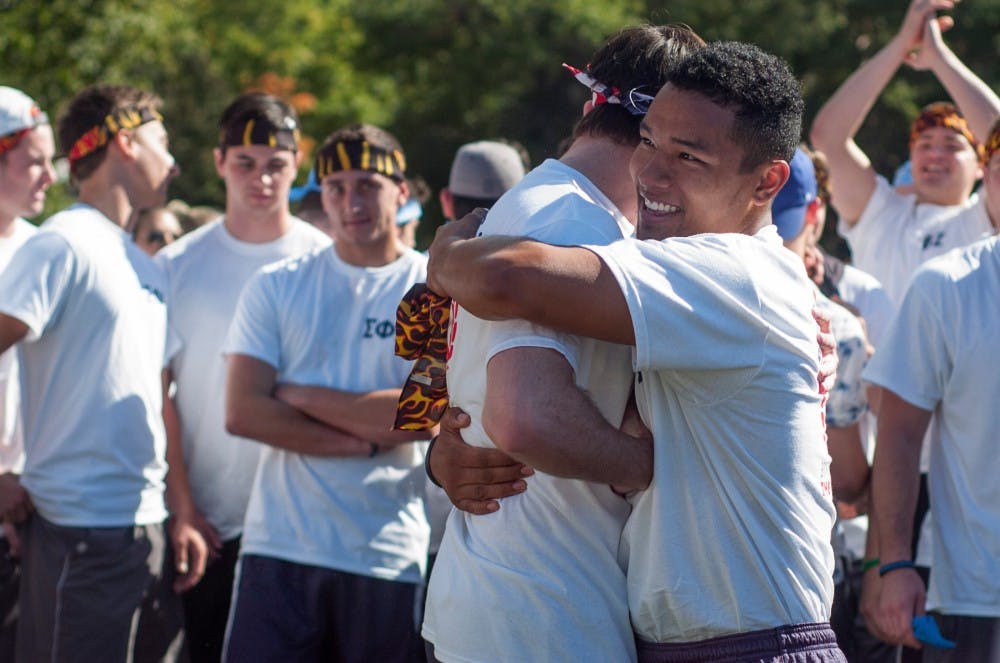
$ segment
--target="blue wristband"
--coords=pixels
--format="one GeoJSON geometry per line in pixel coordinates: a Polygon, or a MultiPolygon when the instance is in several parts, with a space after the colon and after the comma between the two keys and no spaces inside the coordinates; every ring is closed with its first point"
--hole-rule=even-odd
{"type": "Polygon", "coordinates": [[[878,571],[880,578],[891,572],[898,569],[910,568],[914,568],[915,566],[914,562],[910,560],[901,560],[881,566],[878,571]]]}

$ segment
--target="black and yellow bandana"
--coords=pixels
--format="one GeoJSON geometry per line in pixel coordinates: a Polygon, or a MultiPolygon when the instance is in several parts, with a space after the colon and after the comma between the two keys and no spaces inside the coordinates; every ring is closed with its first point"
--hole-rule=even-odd
{"type": "Polygon", "coordinates": [[[262,118],[251,118],[242,123],[236,122],[220,135],[220,147],[261,145],[294,152],[298,151],[299,134],[298,123],[292,116],[286,116],[278,126],[262,118]]]}
{"type": "Polygon", "coordinates": [[[363,140],[340,141],[326,145],[317,153],[315,168],[318,180],[322,180],[326,176],[339,171],[357,170],[375,172],[402,182],[405,177],[405,157],[400,150],[388,150],[363,140]]]}
{"type": "Polygon", "coordinates": [[[79,160],[105,146],[110,138],[123,129],[133,129],[149,122],[162,121],[162,116],[156,110],[147,107],[142,109],[130,108],[125,108],[114,111],[106,116],[103,123],[88,130],[74,143],[67,156],[71,167],[79,160]]]}

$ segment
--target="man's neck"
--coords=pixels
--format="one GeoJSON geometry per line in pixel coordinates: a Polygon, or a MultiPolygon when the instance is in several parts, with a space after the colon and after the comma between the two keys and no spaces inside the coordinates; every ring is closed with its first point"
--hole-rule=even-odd
{"type": "Polygon", "coordinates": [[[394,237],[391,242],[375,245],[361,246],[344,242],[334,242],[333,247],[340,259],[346,263],[358,267],[381,267],[390,264],[398,259],[406,252],[406,248],[394,237]]]}
{"type": "Polygon", "coordinates": [[[16,216],[0,215],[0,239],[9,237],[14,233],[16,216]]]}
{"type": "Polygon", "coordinates": [[[100,180],[96,174],[80,183],[79,202],[89,205],[97,210],[114,223],[124,229],[128,226],[134,208],[124,187],[120,184],[109,184],[100,180]]]}
{"type": "Polygon", "coordinates": [[[224,222],[227,231],[239,240],[250,243],[265,243],[277,240],[285,234],[292,227],[292,216],[287,207],[277,211],[270,211],[264,212],[248,210],[237,204],[227,201],[224,222]]]}
{"type": "Polygon", "coordinates": [[[636,220],[638,206],[636,188],[629,172],[629,162],[634,151],[634,146],[623,145],[607,139],[588,136],[582,136],[574,141],[572,145],[560,159],[561,162],[583,174],[589,180],[616,205],[622,214],[634,225],[636,220]]]}

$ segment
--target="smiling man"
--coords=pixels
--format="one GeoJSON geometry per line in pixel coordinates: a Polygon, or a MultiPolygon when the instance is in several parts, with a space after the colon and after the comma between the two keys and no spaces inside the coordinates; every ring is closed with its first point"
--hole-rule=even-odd
{"type": "MultiPolygon", "coordinates": [[[[654,435],[655,467],[650,488],[631,497],[633,509],[623,532],[622,552],[628,561],[628,598],[639,661],[799,660],[844,661],[827,622],[832,598],[833,557],[829,542],[833,511],[820,390],[812,288],[797,257],[785,249],[771,222],[771,202],[788,177],[789,164],[799,139],[802,105],[798,85],[784,63],[748,44],[714,43],[693,52],[672,68],[640,128],[641,139],[629,165],[639,199],[637,234],[641,239],[626,239],[601,247],[561,247],[504,237],[469,238],[475,218],[441,229],[431,251],[430,287],[453,297],[473,314],[488,319],[517,317],[567,332],[632,346],[638,410],[654,435]]],[[[561,455],[531,457],[535,469],[571,477],[602,471],[619,442],[566,418],[572,441],[561,455]]],[[[508,448],[514,458],[528,458],[527,449],[508,448]]]]}
{"type": "MultiPolygon", "coordinates": [[[[59,140],[69,159],[72,179],[79,187],[79,203],[52,217],[20,248],[0,278],[0,352],[19,342],[25,438],[25,467],[21,478],[35,508],[24,529],[21,615],[17,640],[18,661],[78,659],[109,661],[171,659],[179,653],[181,617],[178,603],[170,588],[171,570],[164,525],[167,514],[164,494],[167,475],[161,373],[168,347],[165,276],[124,230],[135,209],[163,205],[170,180],[178,173],[154,95],[131,87],[98,85],[76,94],[59,120],[59,140]]],[[[196,581],[205,548],[197,534],[175,520],[170,531],[179,555],[190,555],[191,569],[178,582],[196,581]]]]}
{"type": "Polygon", "coordinates": [[[394,355],[396,306],[413,284],[426,278],[426,258],[398,241],[396,213],[408,196],[404,154],[396,138],[375,125],[351,125],[331,134],[316,154],[316,172],[335,244],[263,269],[246,286],[225,343],[228,365],[226,420],[229,431],[265,444],[249,501],[224,660],[377,661],[406,663],[418,659],[422,646],[414,624],[430,531],[424,514],[422,462],[427,434],[391,430],[401,389],[409,374],[410,363],[394,355]]]}
{"type": "Polygon", "coordinates": [[[268,94],[246,94],[236,98],[224,111],[219,122],[219,143],[214,152],[216,171],[226,184],[226,214],[163,249],[156,258],[168,275],[171,324],[183,345],[171,361],[184,456],[171,458],[171,466],[186,470],[191,498],[176,507],[195,523],[216,553],[201,583],[183,596],[192,662],[220,660],[244,516],[259,455],[259,445],[226,432],[224,411],[225,363],[221,349],[242,289],[255,272],[264,265],[330,244],[328,236],[289,213],[288,195],[300,162],[297,115],[287,104],[268,94]]]}
{"type": "Polygon", "coordinates": [[[967,245],[992,228],[982,201],[969,196],[982,173],[980,141],[988,134],[991,124],[1000,111],[1000,100],[988,85],[967,68],[942,39],[941,31],[954,23],[950,17],[936,17],[936,12],[954,7],[953,0],[912,0],[899,31],[891,41],[847,79],[816,115],[811,132],[812,143],[828,157],[833,203],[840,217],[839,232],[848,240],[855,265],[879,279],[896,306],[900,303],[909,279],[922,262],[956,247],[967,245]],[[936,103],[924,108],[911,127],[909,147],[915,194],[899,195],[874,169],[854,138],[871,108],[902,63],[932,72],[956,104],[936,103]],[[969,208],[969,214],[956,215],[963,208],[969,208]]]}

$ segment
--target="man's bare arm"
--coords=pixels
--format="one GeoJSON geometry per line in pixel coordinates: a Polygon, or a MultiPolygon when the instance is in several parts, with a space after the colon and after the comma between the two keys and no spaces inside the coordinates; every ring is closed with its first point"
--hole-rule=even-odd
{"type": "Polygon", "coordinates": [[[370,443],[316,420],[274,397],[277,371],[267,363],[247,355],[231,354],[227,358],[228,366],[226,389],[226,429],[232,434],[256,440],[272,446],[307,455],[326,456],[368,456],[371,451],[370,443]]]}
{"type": "Polygon", "coordinates": [[[208,561],[209,543],[196,522],[200,518],[191,495],[182,448],[180,422],[175,406],[169,394],[172,377],[170,369],[164,369],[162,376],[163,417],[166,434],[166,457],[168,468],[166,479],[166,498],[171,517],[168,528],[173,549],[177,574],[173,587],[176,592],[181,593],[193,588],[202,578],[208,561]]]}
{"type": "Polygon", "coordinates": [[[859,425],[855,424],[841,427],[827,426],[828,449],[832,460],[830,469],[833,493],[836,500],[848,503],[854,503],[864,496],[868,485],[870,470],[861,440],[859,425]]]}
{"type": "MultiPolygon", "coordinates": [[[[877,551],[882,565],[911,558],[912,525],[919,487],[919,460],[922,441],[932,414],[907,402],[890,390],[883,388],[872,482],[872,506],[878,529],[877,551]]],[[[925,588],[922,580],[913,569],[898,569],[881,578],[878,605],[873,615],[877,630],[892,643],[921,648],[912,631],[912,617],[924,613],[925,588]]]]}
{"type": "Polygon", "coordinates": [[[522,319],[570,333],[622,344],[634,344],[634,331],[626,301],[613,274],[597,255],[585,248],[553,246],[530,240],[499,236],[469,238],[479,224],[470,222],[471,215],[461,221],[442,226],[430,250],[428,284],[435,292],[452,297],[473,315],[487,320],[522,319]]]}
{"type": "Polygon", "coordinates": [[[847,79],[821,108],[813,122],[810,137],[814,146],[825,154],[829,162],[833,205],[842,219],[851,227],[857,222],[875,189],[875,172],[867,156],[856,143],[854,138],[877,99],[912,49],[920,44],[926,22],[939,10],[950,9],[954,4],[953,0],[912,0],[899,31],[887,45],[861,66],[847,79]]]}
{"type": "Polygon", "coordinates": [[[2,313],[0,313],[0,355],[26,336],[29,330],[27,325],[20,320],[2,313]]]}
{"type": "Polygon", "coordinates": [[[436,431],[401,431],[392,429],[401,389],[389,389],[367,392],[352,392],[323,387],[291,384],[279,384],[274,396],[313,418],[342,430],[358,438],[384,446],[394,446],[402,443],[426,440],[433,436],[436,431]]]}
{"type": "Polygon", "coordinates": [[[487,389],[483,420],[484,427],[498,448],[536,469],[552,475],[615,485],[621,492],[647,488],[652,476],[653,452],[651,441],[626,435],[606,420],[586,394],[576,386],[572,368],[561,354],[548,348],[519,347],[499,353],[490,360],[487,369],[487,389]]]}

